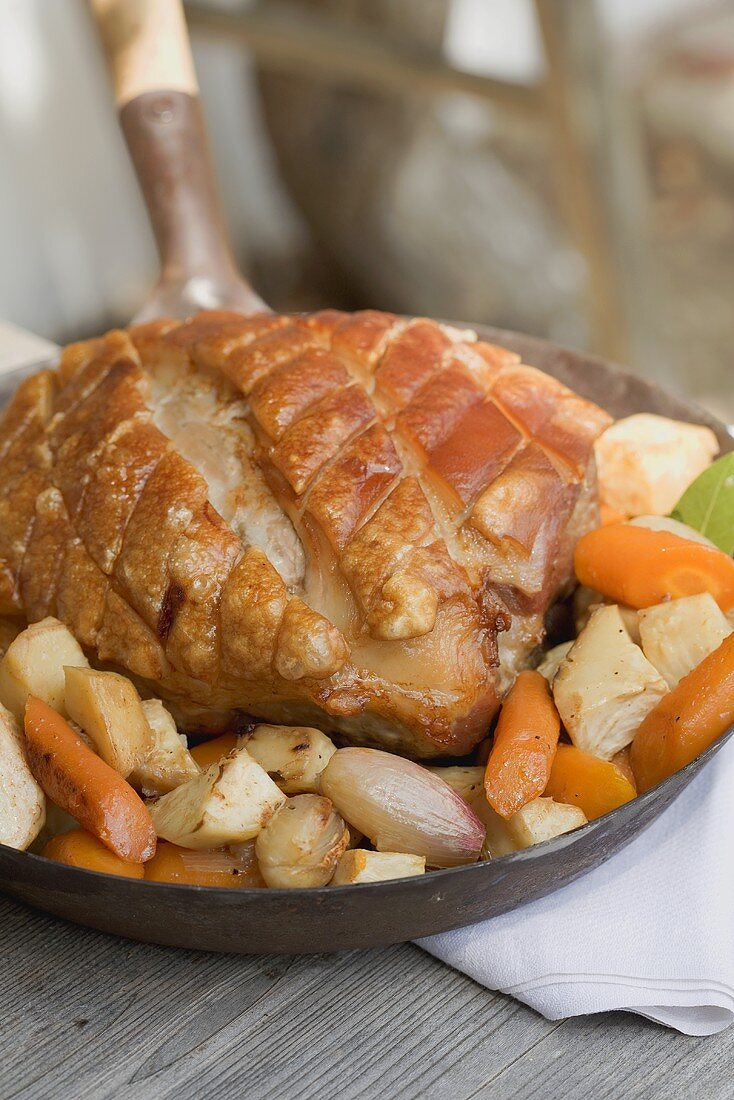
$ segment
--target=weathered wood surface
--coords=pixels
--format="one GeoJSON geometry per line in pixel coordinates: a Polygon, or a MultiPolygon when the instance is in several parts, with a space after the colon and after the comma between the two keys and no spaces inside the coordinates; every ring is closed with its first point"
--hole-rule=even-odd
{"type": "Polygon", "coordinates": [[[119,940],[67,925],[0,897],[0,1096],[4,1098],[100,1100],[107,1098],[254,1100],[337,1100],[468,1100],[472,1098],[566,1100],[679,1097],[730,1100],[734,1030],[705,1040],[688,1038],[622,1013],[551,1023],[503,995],[490,993],[410,945],[357,954],[292,958],[247,958],[179,952],[119,940]]]}

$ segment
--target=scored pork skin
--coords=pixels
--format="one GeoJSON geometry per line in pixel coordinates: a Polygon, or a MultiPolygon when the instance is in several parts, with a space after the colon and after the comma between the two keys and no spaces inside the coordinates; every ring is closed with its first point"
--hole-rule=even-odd
{"type": "Polygon", "coordinates": [[[438,323],[375,312],[348,314],[330,311],[298,317],[207,312],[186,322],[160,321],[68,347],[56,371],[44,371],[23,382],[1,419],[0,442],[0,613],[34,621],[50,614],[63,619],[96,662],[119,666],[169,701],[188,729],[219,730],[243,714],[341,732],[346,738],[423,756],[464,754],[484,735],[502,691],[541,637],[544,611],[571,571],[573,543],[596,519],[593,442],[610,417],[548,376],[521,364],[515,354],[438,323]]]}

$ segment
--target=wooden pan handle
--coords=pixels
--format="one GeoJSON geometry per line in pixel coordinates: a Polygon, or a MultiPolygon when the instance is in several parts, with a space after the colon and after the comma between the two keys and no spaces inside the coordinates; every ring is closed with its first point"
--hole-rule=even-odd
{"type": "Polygon", "coordinates": [[[198,88],[182,5],[178,0],[90,0],[90,6],[95,17],[111,71],[117,105],[120,110],[129,102],[141,94],[158,91],[178,91],[194,96],[198,96],[198,88]]]}
{"type": "Polygon", "coordinates": [[[202,308],[227,307],[250,313],[267,308],[238,272],[230,248],[210,159],[198,89],[181,0],[89,0],[108,60],[120,116],[120,121],[148,210],[160,258],[162,276],[151,300],[136,320],[167,314],[185,316],[202,308]]]}

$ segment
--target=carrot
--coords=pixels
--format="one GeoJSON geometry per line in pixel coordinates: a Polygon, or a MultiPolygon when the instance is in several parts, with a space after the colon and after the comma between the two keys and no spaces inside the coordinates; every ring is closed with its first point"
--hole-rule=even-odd
{"type": "Polygon", "coordinates": [[[627,521],[630,517],[626,514],[618,511],[603,502],[600,502],[600,522],[601,526],[606,526],[617,523],[627,521]]]}
{"type": "Polygon", "coordinates": [[[217,762],[237,747],[237,736],[232,733],[225,733],[218,737],[202,742],[190,749],[191,755],[202,770],[204,771],[212,764],[217,762]]]}
{"type": "Polygon", "coordinates": [[[206,886],[233,887],[264,887],[265,883],[260,874],[254,855],[254,844],[237,846],[246,850],[235,856],[225,849],[192,851],[168,842],[160,842],[155,855],[145,866],[145,879],[151,881],[206,886]]]}
{"type": "Polygon", "coordinates": [[[523,806],[542,794],[547,784],[560,733],[560,720],[545,678],[536,671],[522,671],[504,701],[495,733],[494,743],[487,762],[484,779],[485,793],[490,804],[502,817],[509,818],[523,806]]]}
{"type": "Polygon", "coordinates": [[[95,871],[124,877],[142,879],[144,875],[144,865],[123,860],[112,852],[95,837],[83,829],[77,829],[51,839],[45,846],[41,854],[45,857],[69,865],[95,871]]]}
{"type": "Polygon", "coordinates": [[[25,710],[25,730],[29,765],[34,776],[49,798],[68,813],[121,859],[141,864],[155,853],[156,837],[151,817],[145,805],[130,785],[87,746],[60,715],[40,699],[29,695],[25,710]]]}
{"type": "Polygon", "coordinates": [[[725,612],[734,607],[734,560],[719,550],[664,531],[656,531],[627,524],[616,524],[591,531],[578,541],[575,553],[575,571],[580,582],[617,602],[639,609],[651,606],[664,600],[709,592],[725,612]]]}
{"type": "Polygon", "coordinates": [[[560,744],[553,762],[549,781],[544,794],[559,802],[580,806],[589,821],[600,817],[634,798],[637,793],[632,783],[614,763],[595,756],[572,745],[560,744]]]}
{"type": "Polygon", "coordinates": [[[692,761],[734,723],[734,634],[731,634],[710,654],[687,675],[649,712],[638,729],[631,748],[631,763],[640,792],[647,790],[692,761]]]}

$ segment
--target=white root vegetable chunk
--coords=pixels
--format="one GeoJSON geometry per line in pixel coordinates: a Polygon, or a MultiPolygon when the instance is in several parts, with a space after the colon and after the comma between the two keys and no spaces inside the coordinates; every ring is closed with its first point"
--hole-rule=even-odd
{"type": "Polygon", "coordinates": [[[425,860],[422,856],[393,852],[377,852],[361,849],[346,851],[339,860],[330,885],[336,886],[369,883],[425,874],[425,860]]]}
{"type": "Polygon", "coordinates": [[[35,840],[45,823],[45,795],[33,776],[26,760],[24,737],[19,723],[9,711],[0,706],[0,843],[23,851],[35,840]]]}
{"type": "Polygon", "coordinates": [[[339,858],[346,850],[349,840],[349,831],[343,819],[334,809],[329,798],[306,792],[290,798],[277,810],[257,837],[255,849],[260,872],[267,885],[276,888],[296,888],[325,886],[332,879],[339,858]]]}
{"type": "Polygon", "coordinates": [[[607,760],[631,742],[642,720],[668,690],[664,679],[630,637],[617,605],[609,605],[597,609],[563,661],[553,682],[554,699],[562,720],[574,744],[583,750],[607,760]]]}
{"type": "Polygon", "coordinates": [[[511,836],[520,848],[528,847],[569,832],[587,823],[587,819],[583,811],[577,806],[556,802],[550,798],[539,797],[524,806],[511,817],[507,823],[511,836]]]}
{"type": "Polygon", "coordinates": [[[732,626],[709,592],[665,602],[640,611],[639,616],[642,647],[646,657],[656,667],[671,689],[707,656],[716,649],[732,631],[732,626]]]}
{"type": "Polygon", "coordinates": [[[471,804],[486,827],[486,837],[481,856],[486,859],[497,858],[569,832],[587,823],[587,818],[579,807],[557,802],[550,798],[540,797],[528,803],[506,821],[489,805],[485,797],[481,796],[471,804]]]}
{"type": "Polygon", "coordinates": [[[185,737],[179,735],[174,719],[158,698],[142,701],[142,710],[150,730],[147,750],[129,778],[132,785],[147,793],[165,794],[201,774],[201,770],[188,750],[185,737]]]}
{"type": "MultiPolygon", "coordinates": [[[[581,584],[577,589],[574,596],[574,610],[576,634],[579,635],[588,623],[594,611],[599,607],[611,604],[614,601],[608,601],[599,593],[581,584]]],[[[637,610],[627,606],[618,604],[619,611],[621,615],[625,626],[633,642],[639,646],[640,640],[638,616],[637,610]]],[[[568,647],[569,651],[574,642],[562,643],[568,647]]]]}
{"type": "Polygon", "coordinates": [[[138,693],[129,679],[115,673],[69,666],[65,670],[65,704],[69,717],[86,733],[97,753],[124,778],[128,777],[143,759],[150,748],[152,736],[138,693]]]}
{"type": "Polygon", "coordinates": [[[337,749],[321,777],[321,789],[345,819],[367,836],[379,851],[402,852],[423,856],[430,867],[448,867],[477,861],[484,837],[484,828],[468,804],[446,783],[426,768],[385,751],[363,748],[337,749]]]}
{"type": "Polygon", "coordinates": [[[240,747],[196,777],[162,797],[149,808],[158,836],[186,848],[200,849],[240,843],[255,838],[276,810],[285,802],[285,796],[244,748],[240,747]]]}
{"type": "Polygon", "coordinates": [[[34,695],[65,716],[65,666],[90,667],[81,648],[69,630],[58,620],[50,617],[31,625],[17,636],[9,646],[0,664],[0,703],[22,720],[28,695],[34,695]]]}
{"type": "Polygon", "coordinates": [[[452,766],[448,767],[432,766],[426,769],[445,782],[467,802],[471,802],[483,788],[485,767],[481,766],[452,766]]]}
{"type": "Polygon", "coordinates": [[[600,436],[595,445],[600,501],[614,510],[629,516],[650,514],[667,515],[693,480],[707,468],[719,450],[718,440],[709,428],[677,421],[656,415],[641,413],[617,421],[600,436]]]}
{"type": "Polygon", "coordinates": [[[331,739],[319,730],[311,727],[291,727],[263,724],[255,727],[250,733],[243,735],[239,742],[268,773],[284,793],[291,795],[310,792],[318,793],[320,775],[337,749],[331,739]]]}
{"type": "Polygon", "coordinates": [[[537,671],[552,685],[554,679],[560,665],[572,647],[574,641],[568,641],[556,645],[546,652],[541,662],[538,666],[537,671]]]}

